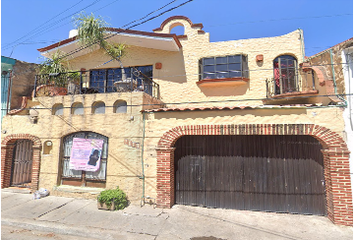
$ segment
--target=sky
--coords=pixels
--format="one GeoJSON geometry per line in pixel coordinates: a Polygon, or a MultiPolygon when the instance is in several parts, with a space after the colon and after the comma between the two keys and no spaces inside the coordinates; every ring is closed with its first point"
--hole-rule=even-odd
{"type": "MultiPolygon", "coordinates": [[[[348,39],[353,36],[353,0],[248,0],[244,1],[236,0],[193,0],[177,8],[177,6],[189,0],[39,0],[1,0],[1,55],[30,63],[39,63],[44,60],[37,49],[45,47],[57,42],[68,38],[70,29],[74,29],[72,18],[80,12],[92,13],[96,16],[100,16],[112,27],[119,28],[133,21],[138,20],[148,15],[148,17],[134,23],[139,23],[152,17],[157,17],[130,29],[150,32],[154,29],[159,27],[164,20],[171,16],[180,15],[186,16],[194,23],[203,23],[203,30],[210,33],[210,42],[279,36],[286,34],[300,28],[304,30],[305,56],[311,56],[348,39]],[[166,5],[165,9],[157,10],[166,5]]],[[[176,27],[176,34],[180,33],[176,27]]]]}

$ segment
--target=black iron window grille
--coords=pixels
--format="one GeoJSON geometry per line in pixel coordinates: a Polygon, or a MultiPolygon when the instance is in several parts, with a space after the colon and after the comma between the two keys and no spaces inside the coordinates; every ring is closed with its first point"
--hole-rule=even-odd
{"type": "Polygon", "coordinates": [[[62,169],[61,176],[62,180],[62,184],[72,185],[87,186],[87,181],[91,181],[91,185],[94,186],[94,182],[101,183],[106,181],[107,164],[108,150],[108,138],[102,135],[96,133],[90,132],[77,132],[79,133],[74,133],[64,137],[63,141],[63,145],[62,152],[63,150],[62,169]],[[95,139],[102,139],[103,141],[102,153],[101,156],[100,167],[98,171],[94,172],[70,169],[69,167],[71,152],[74,138],[95,139]]]}

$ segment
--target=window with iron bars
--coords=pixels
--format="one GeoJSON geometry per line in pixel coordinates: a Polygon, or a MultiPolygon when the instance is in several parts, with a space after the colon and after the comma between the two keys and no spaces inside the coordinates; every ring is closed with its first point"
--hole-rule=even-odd
{"type": "Polygon", "coordinates": [[[108,138],[102,135],[92,132],[77,132],[64,137],[63,142],[62,152],[62,156],[61,184],[66,185],[80,186],[95,187],[105,187],[107,167],[108,149],[108,138]],[[78,170],[70,169],[70,159],[73,142],[73,138],[96,139],[103,139],[103,144],[101,157],[99,170],[95,172],[78,170]]]}

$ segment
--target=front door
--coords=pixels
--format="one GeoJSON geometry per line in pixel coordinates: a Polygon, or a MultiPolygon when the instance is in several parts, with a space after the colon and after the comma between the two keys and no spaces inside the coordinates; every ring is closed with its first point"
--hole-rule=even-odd
{"type": "Polygon", "coordinates": [[[33,153],[32,149],[33,145],[33,142],[29,140],[17,140],[15,144],[15,145],[12,164],[12,170],[11,181],[10,186],[25,187],[30,187],[31,182],[32,166],[32,159],[33,153]]]}

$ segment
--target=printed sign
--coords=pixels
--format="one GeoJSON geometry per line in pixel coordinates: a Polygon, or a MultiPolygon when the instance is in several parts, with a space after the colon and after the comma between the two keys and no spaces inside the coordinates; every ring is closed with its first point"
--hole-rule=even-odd
{"type": "Polygon", "coordinates": [[[77,138],[73,138],[73,142],[70,159],[69,166],[70,169],[77,170],[91,171],[94,172],[98,171],[100,167],[100,163],[103,144],[103,139],[89,139],[77,138]]]}

